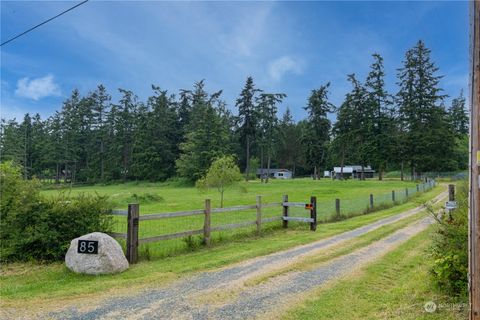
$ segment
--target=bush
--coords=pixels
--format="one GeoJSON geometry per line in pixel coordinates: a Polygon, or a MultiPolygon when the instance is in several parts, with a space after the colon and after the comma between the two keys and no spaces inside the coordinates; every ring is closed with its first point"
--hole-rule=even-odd
{"type": "Polygon", "coordinates": [[[456,199],[459,207],[450,214],[444,214],[438,221],[439,223],[436,229],[431,250],[434,261],[431,271],[436,283],[440,289],[451,296],[462,297],[466,297],[467,293],[468,281],[467,275],[468,271],[468,185],[465,180],[457,184],[457,192],[456,199]]]}
{"type": "Polygon", "coordinates": [[[45,261],[62,260],[72,239],[87,233],[98,231],[109,231],[111,227],[111,217],[104,214],[109,208],[108,198],[97,195],[93,196],[80,195],[75,197],[68,197],[64,193],[54,198],[46,198],[41,196],[39,191],[40,185],[36,180],[23,180],[19,168],[11,163],[2,163],[0,167],[1,210],[0,257],[1,261],[14,261],[41,260],[45,261]]]}

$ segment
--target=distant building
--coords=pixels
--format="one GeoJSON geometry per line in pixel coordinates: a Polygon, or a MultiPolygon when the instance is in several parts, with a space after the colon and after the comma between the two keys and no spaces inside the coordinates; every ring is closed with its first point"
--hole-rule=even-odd
{"type": "Polygon", "coordinates": [[[257,177],[261,178],[263,176],[264,178],[268,176],[271,178],[282,179],[291,179],[293,176],[293,174],[290,170],[286,169],[258,169],[257,172],[257,177]]]}
{"type": "MultiPolygon", "coordinates": [[[[343,178],[345,179],[347,178],[360,179],[362,175],[362,166],[358,165],[347,165],[343,167],[343,178]]],[[[342,176],[342,167],[334,167],[332,171],[325,171],[324,174],[325,177],[330,177],[333,179],[340,179],[342,176]]],[[[369,166],[364,166],[363,173],[365,178],[373,178],[375,171],[369,166]]]]}

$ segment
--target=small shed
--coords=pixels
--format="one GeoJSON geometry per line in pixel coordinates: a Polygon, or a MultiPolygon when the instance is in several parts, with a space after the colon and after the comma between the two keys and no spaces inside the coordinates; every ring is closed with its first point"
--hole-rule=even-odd
{"type": "Polygon", "coordinates": [[[264,179],[267,176],[278,179],[290,179],[293,177],[293,173],[290,170],[286,169],[258,169],[257,172],[257,177],[261,178],[263,175],[264,179]]]}
{"type": "Polygon", "coordinates": [[[362,167],[363,166],[357,165],[347,165],[342,168],[343,167],[334,167],[333,171],[331,171],[331,177],[334,179],[340,179],[342,175],[342,171],[343,171],[343,178],[357,178],[357,179],[361,178],[362,174],[362,170],[363,170],[363,174],[365,178],[373,178],[374,176],[375,170],[372,169],[370,165],[362,167]]]}

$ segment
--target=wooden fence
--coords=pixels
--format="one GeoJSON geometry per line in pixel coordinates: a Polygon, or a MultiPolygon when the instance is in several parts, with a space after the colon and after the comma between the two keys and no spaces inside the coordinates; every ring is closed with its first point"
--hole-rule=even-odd
{"type": "Polygon", "coordinates": [[[317,206],[316,197],[312,196],[309,203],[299,202],[289,202],[286,194],[282,202],[262,204],[262,196],[257,196],[257,200],[255,205],[247,205],[222,208],[211,208],[211,199],[205,199],[204,209],[185,211],[162,213],[158,213],[143,215],[139,215],[139,204],[128,204],[128,210],[113,210],[111,215],[127,216],[127,233],[110,233],[112,237],[126,239],[126,254],[127,260],[131,263],[136,263],[138,260],[138,246],[142,244],[196,235],[203,235],[203,241],[205,245],[209,246],[211,241],[211,232],[220,231],[255,225],[257,234],[261,235],[262,224],[277,221],[282,221],[284,229],[288,227],[288,221],[295,221],[310,223],[310,230],[315,231],[317,224],[317,206]],[[162,219],[180,217],[195,216],[198,215],[204,215],[204,223],[202,229],[191,230],[139,239],[139,229],[141,221],[162,219]],[[248,221],[237,223],[211,227],[211,215],[215,214],[256,209],[256,217],[255,221],[248,221]],[[275,217],[262,218],[262,209],[271,207],[282,207],[283,214],[275,217]],[[303,207],[310,212],[310,217],[294,217],[289,215],[289,207],[303,207]]]}
{"type": "MultiPolygon", "coordinates": [[[[302,222],[310,224],[310,230],[315,231],[317,227],[317,200],[315,196],[312,196],[309,203],[299,202],[290,202],[287,195],[283,195],[282,202],[262,204],[262,196],[257,196],[256,204],[252,205],[246,205],[221,208],[211,208],[211,203],[210,199],[205,199],[204,208],[196,210],[140,215],[139,208],[139,204],[128,204],[128,210],[113,210],[111,215],[127,216],[127,233],[110,233],[112,237],[126,239],[126,254],[127,260],[131,263],[136,263],[138,260],[138,246],[142,244],[173,239],[186,237],[196,235],[203,235],[203,241],[205,245],[209,246],[211,242],[211,232],[220,231],[256,225],[256,233],[259,235],[262,229],[262,224],[277,221],[282,221],[283,228],[288,228],[289,221],[293,221],[302,222]],[[200,216],[203,215],[203,228],[174,233],[166,234],[139,239],[139,227],[141,221],[165,219],[179,217],[200,216]],[[211,215],[246,210],[256,210],[256,217],[255,221],[245,221],[237,223],[214,226],[211,225],[211,215]],[[282,215],[271,217],[266,218],[262,217],[262,209],[272,207],[282,207],[282,215]],[[310,211],[310,217],[290,216],[290,207],[302,207],[310,211]]],[[[404,190],[396,191],[392,189],[390,202],[396,204],[401,198],[408,199],[410,195],[408,187],[404,190]]],[[[412,193],[429,190],[436,185],[435,180],[429,180],[424,183],[418,184],[413,188],[412,193]]],[[[335,199],[335,212],[337,220],[341,219],[341,203],[340,199],[335,199]]],[[[373,209],[376,203],[380,205],[385,202],[379,202],[375,199],[373,194],[370,194],[368,201],[368,208],[373,209]]],[[[389,199],[391,195],[387,195],[389,199]]]]}

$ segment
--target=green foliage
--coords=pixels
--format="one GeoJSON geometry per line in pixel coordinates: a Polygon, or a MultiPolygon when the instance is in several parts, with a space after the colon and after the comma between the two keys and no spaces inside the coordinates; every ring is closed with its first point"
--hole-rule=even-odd
{"type": "MultiPolygon", "coordinates": [[[[284,93],[261,93],[257,99],[258,107],[259,127],[258,129],[259,135],[258,139],[259,141],[261,157],[260,160],[262,169],[265,168],[264,163],[264,155],[266,155],[266,167],[268,171],[270,168],[274,150],[274,144],[276,140],[276,135],[278,126],[277,109],[278,111],[277,105],[281,103],[286,96],[284,93]]],[[[265,182],[269,182],[269,175],[267,175],[265,182]]]]}
{"type": "Polygon", "coordinates": [[[238,124],[237,132],[242,149],[242,151],[245,150],[245,154],[241,153],[242,155],[241,159],[245,156],[244,162],[245,164],[245,176],[247,181],[250,177],[250,150],[256,134],[258,130],[258,113],[257,106],[255,103],[255,96],[260,90],[255,88],[252,77],[248,77],[239,97],[236,102],[236,106],[238,110],[237,126],[238,124]]]}
{"type": "Polygon", "coordinates": [[[438,286],[449,295],[463,297],[467,296],[468,277],[467,279],[468,267],[468,185],[466,181],[457,184],[457,192],[456,199],[459,207],[450,214],[444,214],[439,223],[434,236],[431,251],[434,261],[431,271],[438,286]]]}
{"type": "Polygon", "coordinates": [[[312,91],[307,104],[304,108],[308,113],[308,118],[302,138],[302,142],[305,146],[306,150],[306,160],[309,165],[316,168],[318,170],[324,168],[327,157],[327,144],[329,140],[329,134],[331,127],[331,123],[327,115],[334,110],[334,105],[328,101],[329,88],[330,82],[312,91]]]}
{"type": "Polygon", "coordinates": [[[439,86],[441,76],[437,75],[438,68],[430,58],[430,50],[425,45],[420,39],[415,46],[406,52],[405,59],[398,75],[400,89],[397,95],[397,102],[399,106],[399,124],[401,131],[399,143],[401,147],[402,158],[407,159],[414,174],[431,171],[447,171],[453,169],[455,164],[451,157],[454,146],[454,133],[443,104],[444,95],[440,94],[442,90],[439,86]]]}
{"type": "Polygon", "coordinates": [[[19,260],[23,261],[32,259],[50,261],[63,259],[71,240],[84,234],[96,231],[108,231],[111,227],[111,219],[105,214],[109,206],[106,196],[80,194],[75,197],[69,197],[63,193],[55,197],[42,197],[39,192],[39,183],[35,180],[23,180],[20,171],[20,167],[14,165],[10,162],[0,164],[1,190],[1,220],[0,225],[2,232],[0,236],[1,260],[6,261],[19,260]]]}
{"type": "Polygon", "coordinates": [[[258,158],[255,157],[250,159],[249,171],[248,176],[249,174],[249,180],[254,179],[252,180],[256,179],[256,175],[259,168],[260,170],[260,162],[258,158]]]}
{"type": "Polygon", "coordinates": [[[466,108],[466,100],[463,94],[463,89],[457,98],[453,98],[451,106],[449,110],[449,119],[456,135],[461,136],[468,135],[469,131],[469,119],[468,112],[466,108]]]}
{"type": "Polygon", "coordinates": [[[225,122],[223,120],[220,111],[221,102],[219,98],[221,91],[208,96],[204,89],[204,82],[202,81],[195,85],[196,89],[191,98],[193,102],[192,115],[185,138],[187,139],[180,146],[181,155],[176,162],[177,170],[179,176],[194,182],[204,176],[211,162],[216,158],[224,154],[229,150],[228,135],[229,132],[225,122]]]}
{"type": "Polygon", "coordinates": [[[225,189],[231,186],[242,179],[241,174],[239,169],[233,156],[225,156],[216,159],[212,164],[208,170],[205,176],[197,181],[197,187],[202,188],[217,188],[221,195],[221,207],[223,207],[223,198],[225,189]]]}

